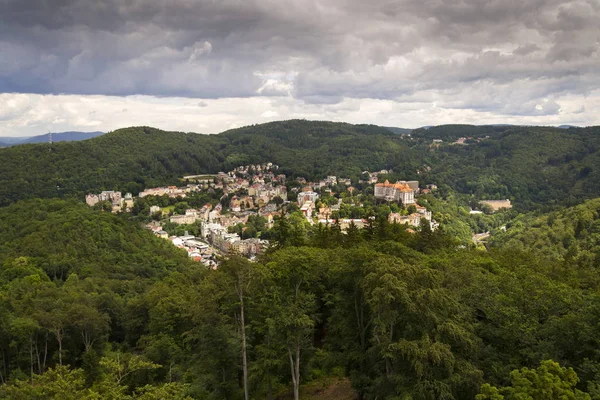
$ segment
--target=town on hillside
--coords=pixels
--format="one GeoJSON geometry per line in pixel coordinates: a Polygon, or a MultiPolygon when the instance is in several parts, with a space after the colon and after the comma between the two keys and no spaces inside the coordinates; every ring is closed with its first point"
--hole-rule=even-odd
{"type": "MultiPolygon", "coordinates": [[[[368,224],[375,208],[382,205],[388,205],[387,221],[391,224],[404,224],[409,232],[414,232],[426,223],[434,231],[439,225],[432,217],[432,212],[417,202],[419,195],[430,193],[438,188],[434,183],[420,187],[418,181],[399,180],[391,183],[388,178],[394,171],[383,170],[375,172],[363,171],[360,179],[354,182],[350,179],[331,175],[314,182],[301,177],[288,180],[286,175],[278,172],[279,166],[270,163],[240,166],[231,171],[210,175],[196,175],[183,177],[179,186],[147,188],[136,196],[113,191],[104,191],[98,194],[91,193],[86,195],[86,202],[89,206],[115,213],[131,213],[145,221],[145,226],[157,236],[170,241],[176,246],[185,250],[192,259],[215,269],[219,255],[237,253],[252,259],[267,248],[270,242],[270,233],[278,219],[295,216],[308,224],[337,225],[343,233],[351,226],[361,229],[368,224]]],[[[491,207],[501,207],[501,203],[490,203],[491,207]]]]}

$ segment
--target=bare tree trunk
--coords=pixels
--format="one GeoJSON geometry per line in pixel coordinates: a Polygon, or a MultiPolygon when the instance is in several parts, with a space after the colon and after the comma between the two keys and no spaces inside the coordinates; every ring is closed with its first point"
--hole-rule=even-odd
{"type": "Polygon", "coordinates": [[[48,333],[46,333],[45,338],[44,354],[43,361],[43,369],[45,372],[47,359],[48,349],[48,333]]]}
{"type": "Polygon", "coordinates": [[[240,303],[240,320],[241,324],[242,346],[242,358],[243,374],[244,396],[245,400],[249,400],[248,377],[247,354],[246,336],[245,327],[244,307],[244,303],[243,294],[241,288],[238,291],[240,303]]]}
{"type": "Polygon", "coordinates": [[[41,359],[40,352],[38,346],[37,335],[36,333],[35,346],[35,351],[37,364],[38,368],[38,374],[42,375],[41,359]]]}
{"type": "Polygon", "coordinates": [[[2,364],[3,378],[2,383],[6,383],[6,379],[8,378],[8,366],[9,360],[7,360],[7,356],[4,350],[4,348],[2,348],[1,352],[2,360],[2,364]]]}
{"type": "Polygon", "coordinates": [[[300,346],[298,342],[296,344],[296,363],[295,367],[296,379],[296,383],[294,391],[294,394],[295,400],[299,400],[299,395],[300,375],[300,346]]]}
{"type": "Polygon", "coordinates": [[[300,346],[298,340],[296,340],[295,351],[295,361],[291,351],[288,347],[288,352],[290,364],[294,395],[294,400],[299,400],[300,371],[300,346]]]}
{"type": "Polygon", "coordinates": [[[59,366],[63,367],[62,366],[62,341],[63,337],[61,332],[59,331],[57,331],[56,336],[59,347],[59,366]]]}
{"type": "Polygon", "coordinates": [[[0,354],[2,358],[2,365],[0,368],[0,383],[4,384],[5,382],[4,373],[3,373],[5,370],[5,358],[4,351],[3,347],[0,351],[0,354]]]}
{"type": "Polygon", "coordinates": [[[59,364],[62,368],[62,337],[60,341],[59,339],[59,364]]]}
{"type": "Polygon", "coordinates": [[[294,361],[290,350],[288,347],[288,352],[290,364],[292,381],[294,390],[294,398],[297,400],[296,393],[296,385],[297,387],[296,380],[294,364],[294,361]]]}
{"type": "Polygon", "coordinates": [[[30,337],[30,375],[31,383],[32,387],[34,383],[33,377],[34,373],[34,366],[33,347],[33,339],[34,338],[30,337]]]}

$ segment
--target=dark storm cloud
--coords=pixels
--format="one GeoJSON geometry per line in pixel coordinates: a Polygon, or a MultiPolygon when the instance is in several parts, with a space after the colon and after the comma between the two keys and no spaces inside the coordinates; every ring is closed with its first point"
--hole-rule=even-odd
{"type": "Polygon", "coordinates": [[[203,1],[181,0],[5,0],[0,3],[0,92],[13,92],[175,96],[208,98],[289,95],[314,103],[335,103],[345,97],[409,100],[434,90],[438,98],[456,106],[511,113],[559,112],[551,97],[566,93],[583,94],[600,87],[600,23],[600,2],[593,0],[558,1],[552,0],[466,0],[455,2],[440,0],[373,1],[351,0],[221,0],[203,1]],[[458,102],[451,100],[457,96],[473,96],[458,102]],[[469,90],[476,85],[486,92],[469,90]]]}

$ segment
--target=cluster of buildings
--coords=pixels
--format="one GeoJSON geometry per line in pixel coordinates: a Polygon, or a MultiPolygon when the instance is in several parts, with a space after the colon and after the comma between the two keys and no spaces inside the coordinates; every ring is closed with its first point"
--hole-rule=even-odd
{"type": "MultiPolygon", "coordinates": [[[[269,163],[240,166],[226,173],[222,171],[215,175],[198,175],[184,177],[187,185],[180,187],[172,186],[149,188],[138,194],[140,199],[149,196],[164,196],[183,199],[195,192],[219,193],[223,194],[217,205],[207,204],[200,208],[190,208],[180,215],[168,215],[156,204],[149,209],[151,215],[159,214],[162,222],[155,221],[147,225],[157,236],[170,240],[175,246],[185,249],[191,258],[211,267],[216,267],[216,254],[238,253],[251,258],[260,253],[269,245],[267,241],[254,238],[241,239],[238,224],[247,225],[250,216],[260,216],[265,218],[265,229],[273,228],[275,216],[280,215],[279,205],[288,201],[285,175],[277,173],[279,166],[269,163]],[[200,221],[201,231],[199,236],[171,236],[162,228],[165,221],[179,225],[190,225],[200,221]]],[[[297,178],[298,185],[290,189],[297,194],[297,202],[301,211],[311,223],[318,221],[324,224],[335,223],[330,217],[334,211],[339,211],[342,199],[336,204],[322,205],[317,209],[320,193],[337,191],[342,184],[351,195],[354,190],[349,179],[331,175],[317,182],[308,182],[303,178],[297,178]]],[[[375,184],[374,193],[376,199],[401,203],[406,206],[415,204],[415,194],[419,192],[418,181],[405,181],[377,183],[379,176],[393,171],[383,170],[376,172],[363,171],[364,183],[375,184]]],[[[87,194],[86,203],[91,206],[103,201],[110,201],[115,212],[133,209],[135,199],[129,193],[124,196],[119,192],[107,191],[98,194],[87,194]]],[[[422,219],[428,220],[434,226],[430,212],[417,205],[417,211],[411,215],[390,214],[389,221],[419,227],[422,219]]],[[[361,219],[341,219],[337,222],[344,231],[352,224],[362,229],[368,221],[361,219]]]]}
{"type": "Polygon", "coordinates": [[[123,210],[124,206],[126,210],[130,210],[133,206],[134,201],[133,197],[130,193],[126,193],[124,197],[121,192],[111,191],[104,191],[99,194],[87,194],[85,199],[88,206],[93,206],[101,202],[110,202],[112,206],[112,212],[118,212],[123,210]]]}
{"type": "Polygon", "coordinates": [[[361,180],[360,183],[375,184],[377,183],[379,179],[379,175],[386,175],[394,172],[393,171],[392,169],[388,170],[382,169],[384,170],[376,171],[377,172],[364,171],[363,170],[362,175],[365,179],[361,180]]]}
{"type": "Polygon", "coordinates": [[[226,254],[235,253],[243,255],[249,258],[252,258],[263,251],[269,245],[268,241],[255,238],[243,239],[236,233],[231,233],[222,225],[218,223],[207,223],[202,225],[202,237],[213,246],[226,254]]]}
{"type": "Polygon", "coordinates": [[[423,222],[423,220],[428,222],[432,230],[436,229],[439,224],[432,219],[432,213],[424,207],[415,204],[416,212],[408,215],[403,215],[399,213],[390,213],[388,217],[388,222],[390,223],[405,224],[414,227],[420,227],[423,222]]]}
{"type": "Polygon", "coordinates": [[[170,236],[167,232],[163,230],[161,224],[155,221],[145,226],[157,236],[169,240],[173,245],[186,251],[191,259],[197,262],[200,262],[208,267],[215,268],[217,267],[217,257],[220,253],[214,248],[204,241],[198,240],[195,236],[186,234],[182,236],[170,236]]]}
{"type": "Polygon", "coordinates": [[[138,196],[141,198],[148,196],[162,196],[166,195],[171,198],[182,197],[180,198],[185,198],[188,194],[192,192],[201,190],[201,186],[189,184],[188,186],[182,187],[173,186],[152,188],[146,189],[144,191],[140,192],[138,196]]]}

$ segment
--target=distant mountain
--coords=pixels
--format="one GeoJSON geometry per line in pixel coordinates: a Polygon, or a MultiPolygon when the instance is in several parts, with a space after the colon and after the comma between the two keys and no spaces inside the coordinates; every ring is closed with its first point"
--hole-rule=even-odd
{"type": "MultiPolygon", "coordinates": [[[[52,133],[52,138],[53,142],[74,141],[78,141],[90,139],[104,134],[104,132],[97,131],[91,132],[85,132],[70,131],[66,132],[52,133]]],[[[49,138],[49,134],[45,134],[27,138],[23,143],[47,143],[49,138]]]]}
{"type": "Polygon", "coordinates": [[[580,128],[580,127],[572,125],[559,125],[558,128],[562,129],[579,128],[580,128]]]}
{"type": "Polygon", "coordinates": [[[0,147],[9,147],[14,145],[23,143],[27,140],[31,138],[32,137],[0,137],[0,147]]]}
{"type": "MultiPolygon", "coordinates": [[[[103,135],[105,133],[100,131],[88,132],[69,131],[65,132],[52,133],[52,138],[53,142],[65,142],[86,140],[103,135]]],[[[31,137],[0,137],[0,147],[8,147],[21,144],[40,143],[48,143],[49,134],[40,135],[31,137]]]]}
{"type": "Polygon", "coordinates": [[[400,134],[400,135],[404,134],[408,134],[412,132],[412,129],[403,128],[395,127],[383,127],[386,129],[396,134],[400,134]]]}

